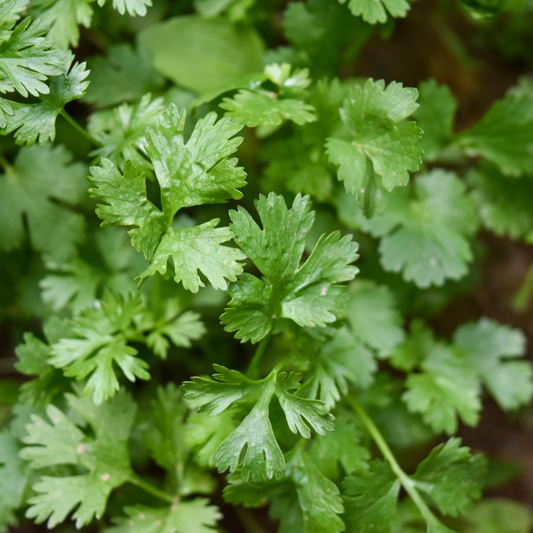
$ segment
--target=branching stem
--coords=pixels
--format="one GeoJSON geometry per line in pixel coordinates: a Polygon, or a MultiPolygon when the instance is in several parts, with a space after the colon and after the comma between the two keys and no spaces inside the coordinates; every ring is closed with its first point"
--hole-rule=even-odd
{"type": "Polygon", "coordinates": [[[423,517],[429,525],[440,526],[442,532],[442,526],[430,509],[427,504],[418,491],[414,481],[403,471],[378,428],[365,410],[353,396],[349,395],[347,399],[350,404],[361,420],[384,457],[388,462],[405,490],[417,507],[423,517]]]}

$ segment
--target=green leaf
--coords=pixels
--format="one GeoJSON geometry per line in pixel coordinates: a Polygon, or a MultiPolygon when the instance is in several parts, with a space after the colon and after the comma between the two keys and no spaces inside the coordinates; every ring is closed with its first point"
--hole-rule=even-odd
{"type": "Polygon", "coordinates": [[[217,380],[201,377],[195,377],[189,382],[183,384],[186,399],[198,403],[200,412],[207,412],[212,416],[221,413],[234,403],[253,393],[257,399],[255,405],[237,428],[218,446],[214,458],[216,465],[220,472],[228,470],[233,473],[242,462],[241,474],[243,481],[261,482],[270,479],[281,479],[284,474],[285,462],[283,455],[274,435],[269,417],[269,406],[275,394],[285,414],[290,431],[309,439],[311,435],[309,425],[320,435],[324,435],[325,431],[333,429],[333,417],[328,414],[324,404],[319,401],[306,399],[293,395],[288,391],[299,388],[299,375],[291,373],[288,377],[285,373],[278,374],[273,373],[266,379],[257,381],[249,379],[239,372],[217,365],[213,365],[219,373],[214,376],[217,380]]]}
{"type": "Polygon", "coordinates": [[[235,235],[235,241],[265,277],[264,281],[249,274],[242,275],[238,282],[230,285],[229,290],[232,299],[221,319],[227,331],[237,331],[236,338],[256,342],[262,339],[272,328],[275,318],[290,318],[301,326],[320,327],[336,320],[335,313],[341,312],[346,301],[346,294],[337,283],[353,279],[358,270],[349,264],[357,258],[357,244],[352,242],[350,236],[341,237],[338,232],[320,238],[306,262],[300,266],[305,244],[305,237],[314,222],[314,214],[310,209],[309,197],[296,196],[292,208],[288,210],[283,198],[272,193],[267,197],[261,196],[255,204],[263,226],[262,231],[246,210],[230,211],[232,223],[230,227],[235,235]]]}
{"type": "Polygon", "coordinates": [[[388,463],[378,459],[371,462],[368,470],[360,470],[343,480],[343,501],[345,508],[345,513],[343,517],[349,531],[357,531],[358,533],[389,532],[397,519],[397,502],[400,489],[400,484],[388,463]]]}
{"type": "Polygon", "coordinates": [[[471,456],[469,447],[460,447],[461,439],[453,438],[444,443],[439,445],[431,451],[430,455],[418,465],[416,472],[412,477],[417,487],[431,497],[441,513],[452,516],[463,515],[471,505],[472,499],[480,499],[486,475],[486,459],[481,455],[471,456]]]}
{"type": "Polygon", "coordinates": [[[301,348],[301,356],[307,361],[311,361],[312,374],[298,393],[303,396],[314,399],[319,398],[331,410],[348,391],[350,382],[362,388],[368,387],[373,379],[373,375],[377,368],[373,355],[364,345],[354,338],[346,328],[342,328],[324,343],[315,338],[309,337],[301,348]]]}
{"type": "MultiPolygon", "coordinates": [[[[354,16],[362,16],[363,20],[371,24],[382,23],[386,23],[388,14],[393,17],[405,17],[410,8],[409,2],[405,0],[349,0],[347,4],[354,16]]],[[[343,3],[347,0],[338,0],[343,3]]]]}
{"type": "Polygon", "coordinates": [[[529,533],[533,524],[533,515],[527,506],[518,502],[501,498],[488,498],[477,504],[467,516],[468,526],[467,533],[529,533]]]}
{"type": "Polygon", "coordinates": [[[405,335],[402,325],[403,320],[399,311],[396,307],[394,297],[387,286],[378,286],[371,282],[360,280],[352,283],[349,288],[350,296],[347,306],[346,315],[352,331],[355,337],[366,345],[376,350],[380,355],[385,356],[391,352],[395,347],[404,340],[405,335]]]}
{"type": "Polygon", "coordinates": [[[31,4],[37,17],[44,23],[50,26],[48,35],[60,48],[67,49],[71,46],[74,48],[78,48],[80,33],[78,25],[82,25],[86,28],[90,28],[93,14],[92,0],[32,0],[31,4]]]}
{"type": "Polygon", "coordinates": [[[113,45],[108,48],[106,57],[102,56],[94,56],[88,62],[91,73],[90,78],[90,85],[83,100],[101,108],[125,102],[138,100],[147,93],[157,91],[162,88],[164,81],[153,69],[145,51],[141,49],[134,49],[125,43],[118,45],[113,45]]]}
{"type": "Polygon", "coordinates": [[[526,6],[524,0],[460,0],[461,4],[474,19],[484,19],[493,17],[507,10],[522,9],[526,6]]]}
{"type": "Polygon", "coordinates": [[[446,279],[460,279],[468,272],[467,264],[473,259],[469,238],[475,233],[478,223],[475,206],[471,198],[465,195],[465,186],[455,174],[436,168],[430,173],[419,176],[412,187],[393,191],[386,199],[383,214],[374,216],[364,227],[374,235],[382,237],[379,247],[381,264],[386,271],[401,272],[405,281],[411,281],[421,288],[425,288],[431,285],[442,285],[446,279]]]}
{"type": "Polygon", "coordinates": [[[530,160],[533,149],[533,98],[526,96],[517,97],[509,95],[493,104],[489,110],[478,123],[468,130],[458,136],[457,141],[469,156],[482,156],[496,165],[503,174],[510,176],[519,176],[531,172],[530,160]]]}
{"type": "Polygon", "coordinates": [[[451,348],[435,340],[430,351],[424,354],[424,359],[421,364],[421,373],[411,373],[407,378],[406,383],[407,390],[402,397],[410,411],[420,413],[424,421],[436,432],[445,432],[449,434],[456,432],[458,424],[457,415],[461,418],[464,423],[470,426],[475,426],[479,419],[479,413],[481,406],[479,396],[479,384],[476,374],[458,353],[451,348]]]}
{"type": "Polygon", "coordinates": [[[200,94],[236,80],[247,74],[255,73],[261,69],[261,60],[263,52],[263,44],[258,34],[251,27],[234,25],[224,19],[206,19],[196,16],[182,16],[169,19],[162,23],[152,25],[140,33],[139,42],[146,50],[156,71],[180,86],[200,94]]]}
{"type": "Polygon", "coordinates": [[[529,403],[533,395],[533,367],[529,361],[517,361],[516,359],[525,356],[525,337],[521,330],[515,329],[486,318],[482,318],[476,323],[465,324],[456,330],[453,340],[456,347],[460,350],[469,366],[478,374],[493,397],[503,410],[512,410],[529,403]]]}
{"type": "Polygon", "coordinates": [[[445,85],[438,85],[434,78],[424,82],[419,85],[419,98],[418,102],[420,106],[413,114],[413,115],[424,134],[420,142],[420,146],[424,151],[424,158],[429,161],[434,160],[441,150],[451,143],[453,136],[453,127],[455,116],[457,109],[457,103],[450,89],[445,85]]]}
{"type": "Polygon", "coordinates": [[[7,429],[0,433],[0,531],[7,531],[7,527],[17,525],[17,520],[14,511],[22,505],[29,480],[30,472],[26,465],[19,457],[19,444],[16,439],[7,429]]]}
{"type": "Polygon", "coordinates": [[[113,109],[97,112],[90,115],[87,128],[88,132],[101,146],[91,153],[110,160],[121,169],[128,160],[144,170],[150,168],[149,164],[145,157],[144,145],[146,141],[146,126],[156,126],[158,116],[163,112],[163,98],[152,99],[150,94],[146,94],[134,105],[123,104],[113,109]]]}
{"type": "Polygon", "coordinates": [[[340,110],[341,118],[349,132],[348,139],[332,138],[327,140],[326,146],[330,161],[339,166],[338,178],[343,181],[348,192],[355,194],[358,203],[368,214],[373,211],[375,203],[383,188],[389,191],[398,186],[406,185],[409,179],[409,171],[418,171],[423,151],[417,144],[420,140],[422,132],[413,121],[405,121],[418,107],[416,101],[418,94],[416,89],[403,87],[401,83],[392,82],[386,88],[383,80],[375,81],[368,79],[362,87],[357,85],[351,89],[340,110]]]}
{"type": "Polygon", "coordinates": [[[227,280],[235,281],[242,270],[242,266],[237,261],[245,259],[245,255],[237,249],[219,245],[232,239],[233,235],[229,228],[214,228],[219,223],[219,219],[214,219],[202,225],[183,229],[170,228],[162,238],[152,258],[151,265],[138,277],[142,279],[157,273],[166,274],[168,258],[172,256],[175,272],[174,279],[177,283],[182,282],[185,289],[197,293],[199,288],[205,286],[199,276],[198,270],[204,275],[215,289],[225,290],[227,286],[227,280]]]}
{"type": "Polygon", "coordinates": [[[64,52],[53,48],[53,41],[44,37],[47,31],[47,26],[40,21],[31,22],[31,18],[27,17],[17,25],[8,38],[0,43],[0,93],[16,91],[26,98],[30,94],[36,97],[40,94],[47,94],[51,91],[45,82],[49,76],[56,76],[62,73],[66,57],[64,52]]]}
{"type": "MultiPolygon", "coordinates": [[[[137,15],[141,16],[145,16],[147,12],[147,7],[152,6],[152,0],[113,0],[112,3],[113,8],[117,10],[123,16],[126,12],[132,17],[137,15]]],[[[108,0],[97,0],[99,6],[103,6],[108,0]]]]}
{"type": "Polygon", "coordinates": [[[63,338],[53,345],[49,363],[58,368],[64,369],[65,376],[81,380],[90,376],[85,386],[86,393],[92,393],[95,404],[99,404],[115,394],[119,387],[114,365],[118,365],[127,379],[133,382],[138,378],[145,380],[150,378],[149,373],[145,370],[148,366],[146,362],[135,357],[138,351],[127,344],[130,337],[138,340],[134,332],[126,332],[135,317],[145,311],[139,293],[134,297],[129,296],[125,298],[107,291],[98,309],[91,309],[72,321],[71,326],[75,338],[63,338]]]}
{"type": "Polygon", "coordinates": [[[529,199],[533,193],[533,181],[526,177],[522,179],[514,179],[503,175],[494,167],[490,165],[482,165],[468,174],[468,180],[473,190],[471,194],[477,205],[480,217],[485,227],[500,236],[507,236],[513,239],[523,239],[533,231],[533,213],[531,212],[529,199]]]}
{"type": "Polygon", "coordinates": [[[196,498],[190,501],[180,501],[171,507],[153,508],[140,505],[124,507],[127,517],[120,517],[113,520],[115,526],[108,529],[109,533],[214,533],[217,520],[223,518],[217,507],[209,505],[209,500],[202,498],[196,498]]]}
{"type": "Polygon", "coordinates": [[[227,228],[214,229],[219,220],[215,219],[200,226],[178,229],[171,227],[178,209],[197,205],[222,202],[230,198],[238,199],[243,196],[237,189],[245,185],[243,169],[236,166],[237,160],[228,158],[241,142],[242,138],[230,138],[242,128],[241,124],[228,117],[215,123],[216,116],[213,112],[198,121],[188,143],[184,143],[185,110],[179,112],[172,104],[165,113],[159,117],[156,129],[147,128],[147,152],[153,163],[160,187],[162,212],[147,199],[144,174],[139,174],[133,165],[127,161],[123,177],[110,161],[103,159],[101,167],[92,167],[90,181],[96,187],[90,190],[90,195],[110,205],[98,205],[97,215],[104,220],[103,225],[121,225],[138,226],[130,231],[133,245],[150,260],[150,266],[139,276],[143,278],[157,272],[166,273],[169,255],[174,261],[175,280],[194,292],[203,284],[196,271],[201,271],[216,288],[226,289],[226,280],[235,281],[242,268],[237,262],[245,257],[240,251],[219,245],[231,239],[233,233],[227,228]]]}
{"type": "Polygon", "coordinates": [[[51,424],[37,415],[32,416],[32,424],[27,425],[28,436],[23,439],[28,446],[19,453],[22,458],[29,461],[33,468],[64,464],[78,465],[89,471],[85,474],[66,477],[43,476],[32,488],[38,494],[28,500],[30,507],[25,515],[40,524],[48,518],[48,527],[51,528],[64,521],[68,514],[75,508],[74,517],[78,528],[91,522],[93,518],[103,516],[110,492],[132,477],[127,443],[136,408],[130,397],[120,393],[110,402],[97,406],[88,398],[80,398],[67,394],[69,406],[90,425],[95,435],[94,439],[85,434],[68,419],[63,412],[51,405],[46,409],[51,424]]]}
{"type": "Polygon", "coordinates": [[[7,118],[7,127],[1,132],[4,135],[15,131],[16,143],[31,146],[39,139],[39,144],[43,145],[50,140],[54,141],[56,132],[55,127],[57,117],[67,103],[80,98],[84,95],[89,82],[85,80],[89,73],[85,68],[85,63],[71,65],[75,57],[69,52],[64,62],[64,71],[56,76],[50,78],[50,93],[41,95],[41,102],[36,104],[28,104],[15,102],[11,103],[14,113],[7,118]]]}
{"type": "Polygon", "coordinates": [[[26,218],[31,243],[34,249],[60,259],[64,259],[74,252],[74,245],[83,239],[84,222],[82,216],[71,209],[62,206],[61,203],[71,206],[81,203],[85,196],[86,187],[85,182],[86,168],[81,162],[71,163],[73,157],[63,146],[22,148],[18,153],[13,165],[6,168],[4,175],[0,177],[0,247],[6,251],[19,246],[24,241],[25,229],[23,217],[26,218]]]}
{"type": "Polygon", "coordinates": [[[324,533],[337,533],[345,530],[344,523],[338,515],[343,513],[344,509],[337,486],[321,473],[301,446],[297,446],[287,457],[287,475],[292,486],[285,488],[292,493],[288,502],[284,491],[272,495],[272,503],[270,513],[273,518],[281,520],[280,533],[286,533],[290,531],[301,531],[305,533],[319,532],[324,533]],[[297,505],[288,510],[287,505],[294,497],[294,492],[296,492],[297,505]]]}

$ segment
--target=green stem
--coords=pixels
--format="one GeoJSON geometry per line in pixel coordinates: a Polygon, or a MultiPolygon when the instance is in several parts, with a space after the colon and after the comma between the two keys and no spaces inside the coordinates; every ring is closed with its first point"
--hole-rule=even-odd
{"type": "Polygon", "coordinates": [[[417,489],[414,481],[403,471],[379,430],[370,417],[356,399],[352,396],[348,396],[347,399],[350,404],[361,420],[384,457],[389,463],[396,476],[407,493],[411,498],[428,524],[435,524],[437,520],[420,494],[417,489]]]}
{"type": "Polygon", "coordinates": [[[513,296],[511,301],[511,305],[514,311],[518,313],[522,313],[526,311],[532,296],[533,292],[533,262],[529,268],[526,274],[520,287],[513,296]]]}
{"type": "Polygon", "coordinates": [[[159,319],[159,313],[161,301],[161,276],[157,271],[154,276],[153,286],[152,291],[152,311],[155,319],[159,319]]]}
{"type": "Polygon", "coordinates": [[[259,379],[259,365],[262,357],[264,353],[270,339],[271,331],[267,336],[262,339],[250,363],[246,372],[246,376],[251,379],[259,379]]]}
{"type": "Polygon", "coordinates": [[[141,488],[145,491],[161,499],[170,503],[175,503],[177,498],[155,487],[138,476],[135,476],[128,479],[129,482],[141,488]]]}
{"type": "Polygon", "coordinates": [[[100,146],[100,143],[93,137],[83,128],[63,109],[61,109],[60,114],[68,123],[92,144],[98,147],[100,146]]]}

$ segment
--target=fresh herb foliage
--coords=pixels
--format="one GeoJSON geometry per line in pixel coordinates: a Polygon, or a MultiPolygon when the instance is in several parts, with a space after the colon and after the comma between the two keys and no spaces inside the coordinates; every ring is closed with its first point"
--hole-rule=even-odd
{"type": "MultiPolygon", "coordinates": [[[[533,83],[526,77],[465,128],[460,104],[449,87],[430,78],[411,88],[399,82],[358,78],[355,60],[370,35],[387,37],[412,6],[406,0],[310,0],[286,3],[249,0],[197,0],[189,2],[126,0],[4,0],[0,6],[0,270],[0,320],[14,327],[16,380],[0,378],[0,532],[29,520],[54,528],[73,519],[76,527],[122,533],[204,533],[236,530],[235,519],[248,531],[262,532],[261,515],[250,509],[266,507],[281,533],[528,533],[533,521],[529,508],[513,501],[482,499],[491,482],[491,460],[461,444],[459,425],[477,426],[487,395],[504,411],[517,411],[533,399],[533,366],[525,359],[526,337],[520,330],[486,317],[459,323],[450,336],[434,332],[434,315],[460,291],[472,290],[483,253],[479,230],[531,244],[533,237],[533,83]]],[[[472,17],[487,18],[521,6],[519,1],[461,1],[462,9],[472,17]]],[[[526,306],[533,277],[529,274],[519,295],[526,306]]]]}

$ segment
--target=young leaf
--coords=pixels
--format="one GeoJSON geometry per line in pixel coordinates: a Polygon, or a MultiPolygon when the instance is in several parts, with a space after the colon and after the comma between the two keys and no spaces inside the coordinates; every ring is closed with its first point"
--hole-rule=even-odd
{"type": "MultiPolygon", "coordinates": [[[[348,6],[354,16],[362,16],[363,20],[371,24],[384,23],[387,21],[387,13],[394,17],[405,17],[410,7],[409,2],[405,0],[348,0],[348,6]]],[[[343,4],[347,0],[338,0],[343,4]]]]}
{"type": "Polygon", "coordinates": [[[380,261],[385,271],[402,272],[404,280],[414,282],[418,287],[423,288],[433,285],[442,285],[447,278],[459,279],[467,273],[467,265],[473,258],[468,238],[475,233],[478,223],[475,206],[471,198],[465,196],[465,186],[455,174],[436,168],[430,173],[419,176],[412,187],[412,196],[408,188],[394,190],[386,199],[384,213],[377,215],[364,225],[374,236],[382,236],[379,248],[381,257],[380,261]]]}
{"type": "Polygon", "coordinates": [[[31,243],[35,249],[58,259],[64,259],[74,252],[74,245],[83,238],[84,221],[81,215],[53,201],[58,200],[68,205],[73,206],[81,202],[85,195],[86,187],[84,178],[86,171],[82,162],[71,163],[73,157],[63,146],[43,147],[22,148],[18,153],[13,165],[6,168],[4,175],[0,177],[0,248],[7,250],[17,247],[23,242],[25,232],[23,217],[26,217],[31,243]]]}
{"type": "Polygon", "coordinates": [[[85,434],[57,408],[51,405],[46,410],[51,424],[37,415],[33,415],[31,424],[27,425],[28,436],[22,440],[29,445],[21,451],[20,456],[29,461],[31,467],[36,468],[62,464],[78,465],[89,471],[85,474],[66,477],[43,476],[33,488],[37,495],[28,500],[31,505],[26,514],[27,518],[35,518],[38,524],[48,519],[49,529],[61,523],[73,509],[77,508],[73,516],[78,528],[91,522],[93,518],[103,515],[110,492],[132,477],[127,442],[137,407],[126,394],[119,394],[111,401],[96,407],[89,397],[79,398],[67,393],[69,406],[90,425],[96,435],[94,440],[85,434]]]}
{"type": "Polygon", "coordinates": [[[338,178],[345,183],[346,191],[355,194],[358,204],[370,215],[375,207],[376,198],[380,195],[383,188],[389,191],[398,186],[406,185],[409,179],[409,171],[418,171],[423,151],[417,144],[420,140],[422,132],[413,121],[405,121],[418,107],[416,101],[418,94],[416,89],[403,87],[401,83],[392,82],[386,88],[383,81],[367,80],[363,86],[356,86],[351,89],[340,110],[341,118],[349,132],[349,139],[328,138],[326,146],[330,161],[339,166],[338,178]]]}
{"type": "Polygon", "coordinates": [[[325,533],[338,533],[345,530],[344,523],[338,515],[343,513],[344,509],[337,486],[321,473],[301,446],[297,446],[287,457],[287,476],[291,483],[272,495],[271,517],[281,520],[279,533],[287,533],[291,531],[300,531],[304,533],[320,532],[325,533]],[[294,502],[294,492],[296,492],[296,504],[288,508],[288,504],[294,502]],[[289,491],[290,497],[286,498],[289,491]]]}
{"type": "Polygon", "coordinates": [[[38,138],[41,145],[55,138],[55,125],[57,117],[67,103],[80,98],[84,95],[89,82],[85,81],[89,73],[86,69],[85,63],[71,65],[74,59],[73,54],[68,53],[63,65],[63,72],[58,73],[59,75],[50,78],[50,93],[41,95],[41,102],[36,104],[28,104],[15,102],[11,103],[14,113],[7,118],[7,127],[2,131],[4,135],[14,131],[17,144],[33,145],[38,138]]]}
{"type": "Polygon", "coordinates": [[[375,531],[387,532],[391,531],[397,520],[397,502],[400,489],[400,483],[387,462],[378,459],[371,462],[368,470],[363,469],[344,479],[343,484],[343,502],[346,510],[343,518],[349,531],[356,531],[360,533],[371,533],[375,531]]]}
{"type": "Polygon", "coordinates": [[[358,270],[349,264],[357,258],[357,244],[352,242],[350,236],[341,237],[338,232],[320,238],[306,262],[300,266],[301,257],[304,251],[305,237],[314,222],[314,214],[310,209],[309,197],[296,196],[292,208],[288,211],[283,197],[271,193],[268,197],[260,196],[256,206],[263,225],[262,231],[248,212],[241,208],[230,212],[232,223],[230,227],[237,243],[265,277],[263,281],[250,274],[242,275],[238,282],[230,285],[229,292],[233,299],[220,319],[228,331],[237,331],[236,338],[256,342],[266,336],[272,328],[275,318],[289,318],[301,326],[322,327],[336,319],[335,314],[341,311],[346,301],[346,294],[338,283],[353,279],[358,270]]]}
{"type": "Polygon", "coordinates": [[[242,422],[217,448],[214,459],[218,469],[223,472],[229,469],[231,473],[235,472],[242,460],[242,480],[258,482],[273,478],[280,479],[284,476],[285,461],[283,455],[274,435],[269,417],[269,406],[274,395],[278,398],[286,417],[290,430],[296,434],[300,433],[304,438],[309,438],[311,434],[309,426],[322,436],[326,430],[333,430],[332,416],[328,414],[323,402],[296,397],[288,391],[299,388],[299,375],[283,373],[279,374],[273,373],[267,378],[258,381],[250,380],[241,373],[218,365],[213,365],[219,373],[215,375],[216,380],[210,378],[194,377],[191,382],[185,382],[183,386],[186,400],[198,401],[200,412],[207,412],[212,416],[221,413],[234,403],[252,393],[258,398],[252,409],[242,422]]]}
{"type": "Polygon", "coordinates": [[[530,362],[515,360],[525,354],[525,338],[521,330],[514,329],[487,318],[483,318],[476,323],[464,324],[455,331],[453,341],[455,346],[460,350],[469,366],[478,374],[491,394],[503,410],[512,410],[528,403],[533,396],[533,368],[530,362]]]}
{"type": "Polygon", "coordinates": [[[482,156],[496,165],[503,174],[510,176],[520,176],[531,171],[530,160],[533,149],[533,98],[526,96],[517,97],[509,95],[493,104],[489,110],[480,121],[471,128],[458,136],[457,141],[469,156],[482,156]]]}
{"type": "MultiPolygon", "coordinates": [[[[145,16],[147,12],[147,7],[152,6],[152,0],[112,0],[112,4],[113,8],[117,10],[123,16],[126,12],[131,16],[145,16]]],[[[103,6],[108,0],[97,0],[99,6],[103,6]]]]}
{"type": "Polygon", "coordinates": [[[136,316],[143,312],[144,308],[139,293],[134,297],[129,296],[125,299],[120,296],[107,292],[102,303],[98,309],[91,309],[71,322],[72,331],[76,338],[63,338],[52,346],[49,363],[58,368],[63,368],[65,376],[81,380],[90,375],[84,390],[93,394],[94,402],[99,404],[115,394],[119,387],[114,364],[118,365],[128,380],[133,381],[137,378],[149,380],[150,374],[145,370],[148,366],[146,362],[135,357],[137,350],[127,344],[130,338],[138,339],[134,331],[127,331],[136,316]]]}
{"type": "Polygon", "coordinates": [[[245,258],[241,251],[219,245],[231,238],[232,234],[228,228],[214,228],[218,223],[217,218],[200,226],[179,229],[171,227],[176,213],[181,208],[210,203],[219,203],[231,198],[239,199],[242,195],[237,189],[245,185],[243,169],[236,166],[236,159],[228,159],[240,143],[242,138],[232,138],[243,126],[230,118],[223,118],[215,124],[216,116],[213,112],[199,120],[186,145],[183,138],[186,111],[179,112],[173,104],[159,119],[156,130],[147,128],[147,152],[153,163],[161,192],[162,212],[146,198],[145,176],[127,161],[123,177],[109,160],[102,159],[102,167],[92,167],[90,180],[96,188],[90,189],[90,195],[110,205],[98,205],[97,215],[104,220],[103,225],[132,225],[137,227],[131,230],[132,243],[150,261],[150,265],[139,277],[144,278],[157,272],[165,274],[169,257],[173,258],[176,282],[183,281],[184,287],[194,292],[204,285],[198,274],[199,269],[216,288],[226,289],[226,280],[234,281],[243,268],[237,261],[245,258]]]}
{"type": "Polygon", "coordinates": [[[453,438],[434,448],[426,459],[419,464],[415,473],[412,477],[416,486],[430,496],[437,506],[441,513],[452,516],[463,515],[470,506],[472,499],[480,499],[485,479],[486,460],[482,455],[471,456],[469,447],[460,447],[461,439],[453,438]]]}

